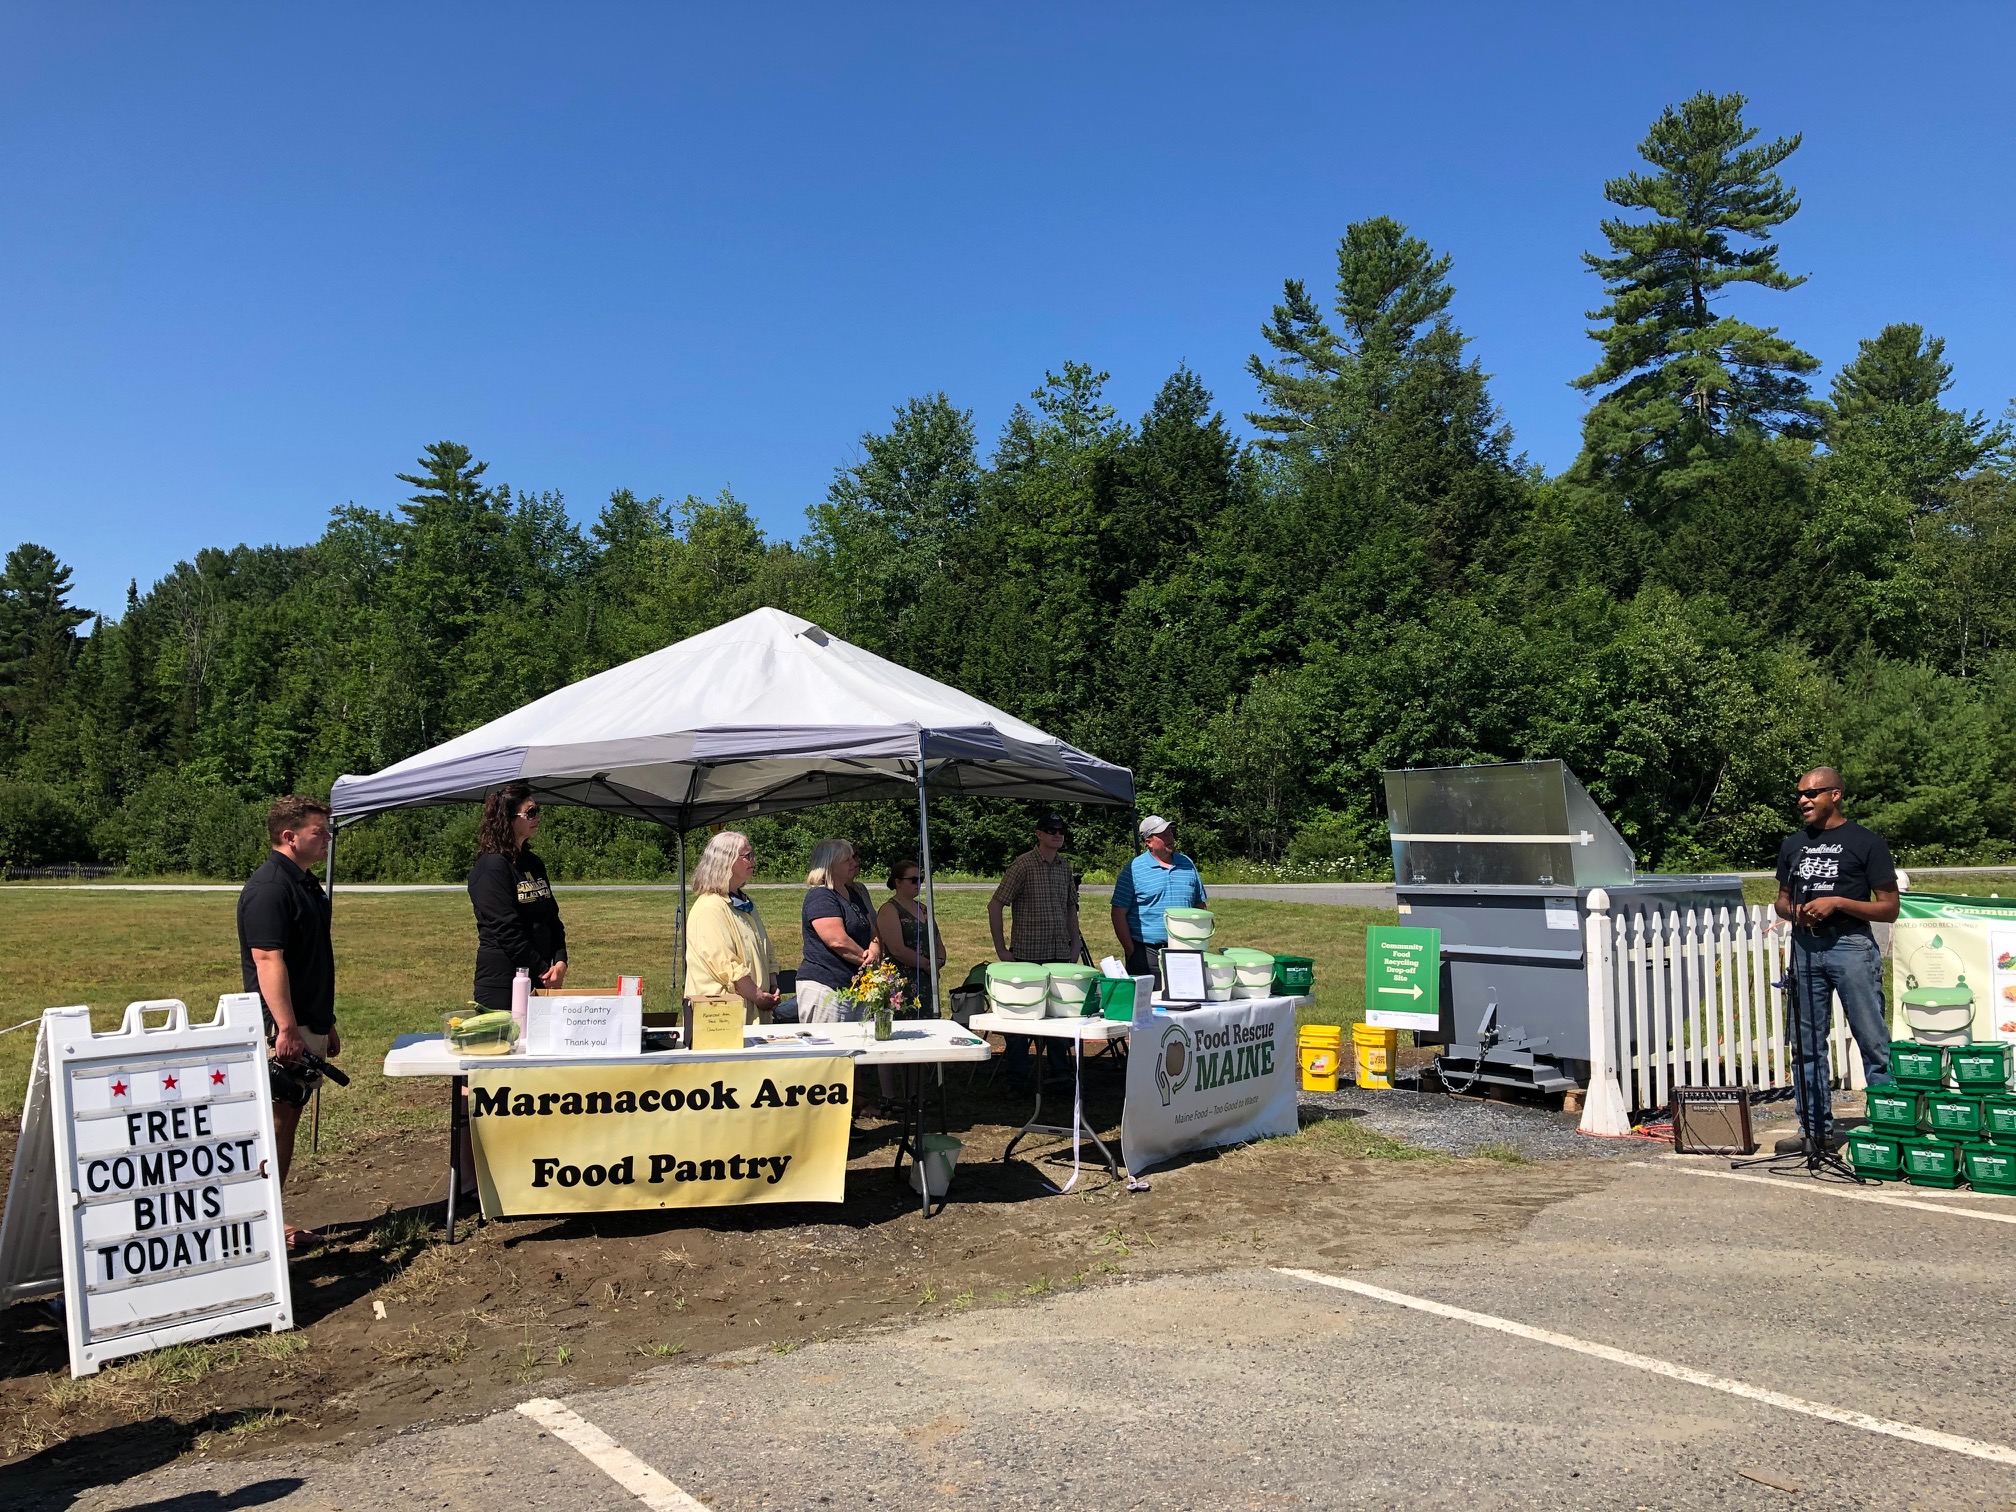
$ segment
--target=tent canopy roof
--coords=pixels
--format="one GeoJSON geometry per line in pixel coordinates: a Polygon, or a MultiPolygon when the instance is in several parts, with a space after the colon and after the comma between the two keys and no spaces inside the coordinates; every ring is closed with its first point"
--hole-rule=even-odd
{"type": "Polygon", "coordinates": [[[682,829],[820,804],[913,795],[921,764],[933,793],[1122,805],[1134,801],[1132,773],[1095,758],[971,696],[833,637],[811,622],[775,609],[766,608],[556,691],[450,741],[367,776],[341,776],[333,788],[332,809],[340,822],[395,809],[479,800],[504,783],[524,779],[544,802],[592,807],[682,829]]]}

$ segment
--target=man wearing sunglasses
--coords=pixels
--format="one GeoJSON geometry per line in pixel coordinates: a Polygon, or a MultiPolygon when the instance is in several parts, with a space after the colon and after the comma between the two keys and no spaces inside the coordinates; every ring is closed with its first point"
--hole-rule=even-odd
{"type": "Polygon", "coordinates": [[[1899,900],[1895,866],[1886,841],[1843,815],[1843,779],[1832,767],[1808,771],[1797,783],[1796,798],[1804,827],[1782,842],[1778,866],[1777,916],[1792,925],[1792,968],[1801,1015],[1801,1064],[1796,1068],[1801,1103],[1832,1114],[1827,1039],[1836,994],[1859,1048],[1867,1080],[1872,1085],[1890,1082],[1887,1017],[1884,1011],[1880,952],[1871,926],[1898,918],[1899,900]]]}

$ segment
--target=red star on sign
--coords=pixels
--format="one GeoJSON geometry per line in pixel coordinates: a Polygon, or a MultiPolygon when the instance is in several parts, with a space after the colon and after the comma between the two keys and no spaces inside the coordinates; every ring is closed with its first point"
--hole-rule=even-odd
{"type": "Polygon", "coordinates": [[[170,1088],[178,1086],[177,1078],[172,1075],[164,1075],[162,1079],[162,1084],[164,1088],[170,1088]]]}
{"type": "Polygon", "coordinates": [[[113,1096],[125,1096],[127,1091],[127,1084],[122,1081],[115,1081],[112,1085],[111,1090],[113,1096]]]}
{"type": "Polygon", "coordinates": [[[212,1085],[221,1085],[225,1083],[227,1079],[226,1074],[222,1069],[213,1069],[211,1073],[211,1081],[212,1085]]]}

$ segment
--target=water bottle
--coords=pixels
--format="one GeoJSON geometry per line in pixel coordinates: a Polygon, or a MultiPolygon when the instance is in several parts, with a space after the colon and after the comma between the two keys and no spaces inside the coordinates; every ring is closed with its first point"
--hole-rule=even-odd
{"type": "Polygon", "coordinates": [[[511,1013],[520,1038],[526,1033],[531,989],[531,981],[528,969],[522,967],[517,969],[512,985],[511,996],[511,1013]]]}

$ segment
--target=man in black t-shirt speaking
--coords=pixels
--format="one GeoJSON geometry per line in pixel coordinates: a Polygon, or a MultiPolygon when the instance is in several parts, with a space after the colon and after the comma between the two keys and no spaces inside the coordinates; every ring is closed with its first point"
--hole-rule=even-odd
{"type": "MultiPolygon", "coordinates": [[[[270,854],[241,890],[237,912],[243,990],[261,994],[273,1060],[297,1064],[304,1050],[326,1059],[339,1055],[341,1043],[334,1012],[334,976],[329,897],[308,869],[327,858],[330,836],[328,807],[310,798],[290,796],[275,800],[268,813],[270,854]]],[[[273,1104],[279,1175],[283,1183],[290,1167],[302,1105],[276,1097],[273,1104]]],[[[289,1229],[289,1248],[294,1248],[301,1231],[289,1229]]],[[[304,1085],[313,1085],[314,1076],[295,1078],[304,1085]]]]}
{"type": "Polygon", "coordinates": [[[1778,859],[1776,915],[1792,925],[1792,966],[1802,1029],[1796,1087],[1806,1127],[1830,1134],[1831,1098],[1827,1040],[1836,993],[1861,1054],[1868,1083],[1889,1083],[1889,1033],[1883,1003],[1880,953],[1871,925],[1895,921],[1899,911],[1896,870],[1886,841],[1843,815],[1843,780],[1833,768],[1821,766],[1799,779],[1796,796],[1805,827],[1784,840],[1778,859]]]}

